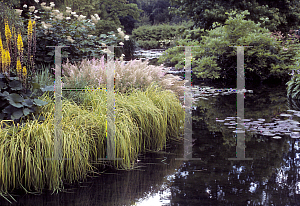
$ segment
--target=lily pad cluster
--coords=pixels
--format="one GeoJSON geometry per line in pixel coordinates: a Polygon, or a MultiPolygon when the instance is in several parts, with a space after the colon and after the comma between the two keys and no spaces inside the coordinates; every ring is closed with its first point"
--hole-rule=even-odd
{"type": "Polygon", "coordinates": [[[223,120],[216,118],[216,122],[225,124],[223,125],[228,127],[228,129],[236,129],[233,133],[245,133],[245,131],[265,136],[271,137],[275,139],[279,139],[283,137],[281,136],[287,135],[293,138],[300,138],[300,129],[299,125],[300,125],[299,121],[291,119],[295,116],[300,118],[300,111],[292,110],[286,110],[293,114],[285,114],[283,113],[278,116],[278,118],[274,118],[272,122],[265,122],[265,119],[258,119],[254,121],[253,119],[241,119],[242,125],[236,121],[239,117],[228,117],[223,120]],[[244,126],[245,130],[242,130],[242,126],[244,126]]]}

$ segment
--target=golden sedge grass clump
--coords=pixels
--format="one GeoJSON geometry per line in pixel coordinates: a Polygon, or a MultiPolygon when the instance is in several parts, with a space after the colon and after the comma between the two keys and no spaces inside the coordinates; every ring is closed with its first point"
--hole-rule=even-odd
{"type": "MultiPolygon", "coordinates": [[[[0,182],[0,193],[4,194],[16,188],[22,188],[27,191],[41,191],[44,187],[54,191],[63,190],[63,183],[71,183],[86,178],[88,174],[96,172],[96,164],[105,164],[97,158],[105,158],[106,144],[106,123],[107,117],[106,112],[106,92],[99,90],[89,91],[84,92],[82,106],[66,100],[62,100],[62,148],[63,158],[69,158],[69,160],[49,160],[45,158],[54,158],[54,99],[45,94],[40,99],[50,102],[42,107],[41,114],[47,119],[41,123],[36,120],[31,120],[21,125],[2,128],[0,132],[0,159],[1,163],[0,182]]],[[[184,121],[184,111],[173,93],[151,84],[144,92],[136,91],[129,95],[115,94],[115,127],[116,157],[125,159],[121,161],[115,161],[111,163],[118,169],[131,169],[138,154],[148,149],[158,150],[163,148],[166,143],[167,138],[172,137],[179,138],[178,134],[182,131],[181,127],[184,121]]]]}

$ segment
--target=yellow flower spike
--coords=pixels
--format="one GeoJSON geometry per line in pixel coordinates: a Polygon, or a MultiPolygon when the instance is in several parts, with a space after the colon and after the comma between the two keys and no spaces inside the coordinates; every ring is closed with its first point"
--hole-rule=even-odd
{"type": "Polygon", "coordinates": [[[31,36],[32,34],[33,26],[32,28],[33,24],[32,26],[32,22],[33,21],[29,20],[28,25],[28,36],[31,36]]]}
{"type": "Polygon", "coordinates": [[[6,70],[7,62],[7,54],[6,49],[3,49],[2,52],[2,62],[3,72],[7,71],[6,70]]]}
{"type": "MultiPolygon", "coordinates": [[[[1,32],[0,34],[0,64],[2,64],[2,60],[3,50],[3,46],[1,36],[1,32]]],[[[1,69],[1,65],[0,67],[1,69]]]]}
{"type": "Polygon", "coordinates": [[[20,59],[18,58],[16,67],[18,75],[20,73],[22,69],[20,59]]]}
{"type": "Polygon", "coordinates": [[[24,78],[27,74],[26,66],[24,66],[23,69],[23,76],[24,78]]]}
{"type": "Polygon", "coordinates": [[[8,21],[5,21],[5,34],[7,42],[8,45],[10,41],[12,36],[11,33],[8,23],[8,21]]]}
{"type": "Polygon", "coordinates": [[[22,38],[20,32],[18,35],[17,43],[18,51],[21,52],[23,51],[23,43],[22,38]]]}
{"type": "Polygon", "coordinates": [[[11,62],[11,58],[10,55],[9,50],[6,50],[7,64],[8,68],[9,67],[11,62]]]}

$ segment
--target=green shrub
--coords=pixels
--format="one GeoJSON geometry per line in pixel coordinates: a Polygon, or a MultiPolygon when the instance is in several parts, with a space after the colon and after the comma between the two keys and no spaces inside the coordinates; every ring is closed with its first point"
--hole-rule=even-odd
{"type": "MultiPolygon", "coordinates": [[[[271,77],[275,77],[287,80],[289,71],[295,69],[295,62],[292,58],[295,54],[295,49],[291,48],[287,50],[281,47],[280,43],[271,37],[269,30],[260,27],[260,23],[257,24],[250,20],[244,20],[246,14],[250,14],[247,10],[239,14],[238,13],[235,18],[231,17],[237,13],[233,11],[229,14],[230,16],[223,27],[215,23],[213,30],[207,31],[207,35],[200,36],[203,38],[199,41],[188,38],[177,41],[177,45],[192,46],[201,46],[192,48],[192,69],[194,74],[199,78],[223,79],[228,81],[236,79],[237,57],[237,49],[229,46],[244,45],[254,46],[249,48],[244,48],[245,66],[245,73],[246,81],[257,80],[263,81],[271,77]]],[[[175,47],[167,50],[160,56],[159,63],[166,61],[176,64],[176,68],[184,69],[184,65],[185,56],[183,47],[175,47]]],[[[205,32],[202,28],[201,31],[205,32]]]]}

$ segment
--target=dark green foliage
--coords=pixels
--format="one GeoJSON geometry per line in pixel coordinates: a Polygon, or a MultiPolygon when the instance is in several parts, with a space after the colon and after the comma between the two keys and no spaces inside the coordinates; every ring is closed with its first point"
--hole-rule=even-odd
{"type": "Polygon", "coordinates": [[[173,44],[171,42],[175,39],[179,37],[187,28],[193,24],[192,22],[189,22],[184,25],[170,26],[172,25],[163,24],[155,26],[141,26],[136,29],[133,30],[132,35],[132,36],[141,48],[146,49],[156,49],[164,47],[169,47],[173,44]]]}
{"type": "Polygon", "coordinates": [[[125,59],[126,57],[126,60],[130,60],[133,59],[134,51],[136,50],[137,46],[135,41],[133,41],[135,40],[131,38],[127,41],[124,41],[124,45],[122,49],[122,50],[125,55],[124,61],[125,59]]]}
{"type": "Polygon", "coordinates": [[[116,31],[116,28],[118,28],[118,26],[114,21],[106,20],[99,20],[97,24],[95,25],[96,27],[94,32],[93,32],[95,35],[104,34],[108,35],[108,32],[112,31],[116,31]]]}
{"type": "Polygon", "coordinates": [[[187,16],[194,21],[196,26],[206,29],[212,29],[213,22],[218,22],[223,25],[228,17],[224,14],[231,9],[236,9],[240,12],[241,11],[247,10],[252,14],[248,16],[247,15],[246,20],[251,20],[256,23],[261,22],[262,26],[270,30],[270,31],[279,30],[286,34],[290,29],[298,29],[300,21],[300,2],[297,0],[282,0],[278,1],[270,0],[253,0],[249,1],[241,0],[202,0],[198,1],[190,0],[170,0],[170,2],[173,7],[169,9],[171,13],[183,16],[187,16]]]}
{"type": "Polygon", "coordinates": [[[38,99],[37,97],[41,95],[42,91],[39,84],[32,82],[30,84],[33,88],[34,93],[31,90],[23,88],[20,80],[19,82],[19,78],[12,74],[9,78],[0,73],[0,120],[14,120],[14,122],[20,123],[21,119],[25,117],[30,119],[35,118],[41,120],[46,119],[42,116],[39,116],[39,110],[38,106],[42,106],[48,104],[47,102],[38,99]]]}
{"type": "MultiPolygon", "coordinates": [[[[275,76],[282,79],[287,79],[289,72],[295,68],[295,61],[291,58],[296,55],[296,49],[291,48],[286,51],[281,47],[280,43],[270,37],[269,29],[261,28],[260,22],[257,24],[250,20],[244,20],[246,14],[250,14],[246,11],[234,18],[232,16],[236,12],[231,12],[223,27],[216,23],[214,26],[215,28],[207,32],[207,35],[204,35],[199,38],[200,42],[189,38],[177,41],[177,45],[194,46],[200,46],[192,49],[192,72],[199,78],[223,79],[229,81],[236,79],[237,57],[237,48],[229,46],[246,45],[254,46],[249,48],[244,48],[245,76],[247,81],[257,80],[262,81],[275,76]]],[[[184,68],[185,55],[183,47],[174,47],[167,50],[159,59],[159,63],[167,62],[176,63],[176,68],[184,68]]],[[[205,34],[204,29],[196,29],[201,31],[205,34]]]]}

